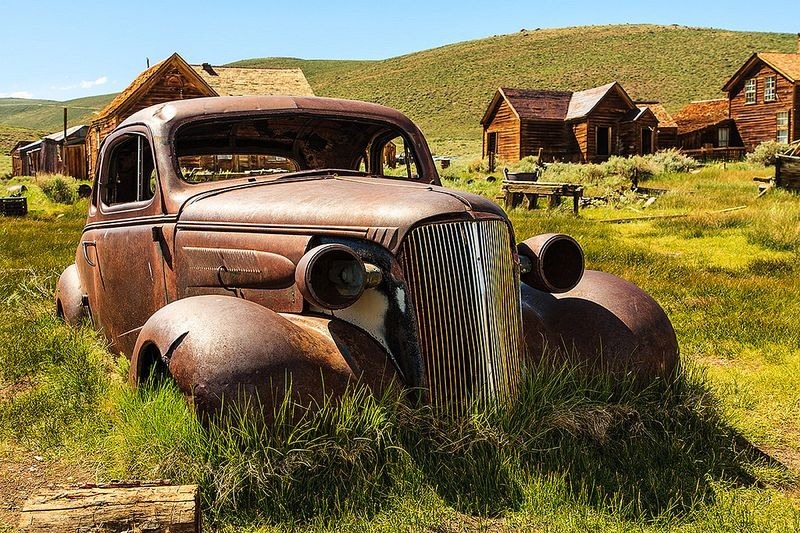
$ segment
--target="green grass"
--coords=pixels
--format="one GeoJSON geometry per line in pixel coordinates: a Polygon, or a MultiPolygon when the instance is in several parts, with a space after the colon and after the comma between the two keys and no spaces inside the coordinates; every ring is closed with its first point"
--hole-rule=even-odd
{"type": "MultiPolygon", "coordinates": [[[[215,527],[246,531],[297,529],[311,531],[514,529],[644,531],[780,531],[800,528],[796,482],[800,467],[800,289],[796,283],[800,200],[777,190],[758,200],[751,177],[767,172],[744,165],[711,165],[694,174],[668,174],[652,177],[645,185],[670,189],[646,210],[634,199],[582,211],[577,219],[566,209],[510,212],[519,239],[550,230],[572,233],[584,246],[589,267],[613,272],[637,283],[653,295],[672,317],[681,346],[684,368],[676,383],[657,383],[647,388],[570,368],[531,368],[520,400],[514,407],[477,411],[462,421],[446,421],[423,409],[412,409],[392,395],[376,399],[357,389],[339,405],[329,405],[297,420],[287,405],[274,426],[262,424],[252,413],[235,414],[223,424],[200,425],[173,386],[163,385],[132,391],[126,386],[127,362],[108,354],[101,339],[87,326],[74,331],[54,319],[51,296],[58,274],[74,257],[87,203],[52,204],[30,178],[31,217],[0,222],[0,442],[21,445],[49,457],[84,464],[100,478],[167,478],[201,485],[204,519],[215,527]],[[689,217],[622,224],[602,223],[614,217],[685,213],[689,217]],[[748,208],[728,213],[712,213],[742,204],[748,208]]],[[[481,173],[456,166],[447,184],[493,196],[499,184],[480,180],[481,173]]]]}

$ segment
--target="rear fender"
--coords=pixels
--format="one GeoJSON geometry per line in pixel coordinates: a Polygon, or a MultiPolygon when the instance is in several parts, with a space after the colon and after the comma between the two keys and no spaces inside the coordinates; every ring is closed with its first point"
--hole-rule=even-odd
{"type": "Polygon", "coordinates": [[[86,310],[83,304],[83,300],[84,292],[81,286],[77,268],[75,264],[71,264],[63,272],[59,278],[55,294],[55,302],[57,315],[69,324],[75,326],[81,323],[87,316],[86,310]]]}
{"type": "Polygon", "coordinates": [[[340,396],[354,382],[361,381],[378,394],[399,378],[385,351],[366,334],[340,321],[326,318],[279,314],[250,301],[227,296],[206,295],[181,299],[160,309],[146,323],[139,334],[131,363],[130,383],[135,386],[149,374],[153,362],[165,364],[184,396],[192,400],[198,412],[211,414],[219,411],[223,404],[229,405],[243,399],[257,398],[266,409],[281,402],[290,384],[294,400],[305,405],[322,402],[326,395],[340,396]]]}
{"type": "Polygon", "coordinates": [[[632,372],[639,378],[650,380],[659,377],[669,380],[679,364],[679,349],[675,332],[666,314],[654,299],[634,284],[608,273],[587,270],[578,285],[568,292],[557,294],[543,292],[522,284],[522,302],[524,335],[528,360],[534,363],[545,357],[564,361],[577,359],[592,369],[605,369],[617,374],[632,372]]]}

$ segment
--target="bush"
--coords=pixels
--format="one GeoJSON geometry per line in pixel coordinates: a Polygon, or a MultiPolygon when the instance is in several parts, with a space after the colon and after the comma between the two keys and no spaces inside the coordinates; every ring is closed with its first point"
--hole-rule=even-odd
{"type": "Polygon", "coordinates": [[[42,184],[41,188],[45,195],[53,202],[70,205],[77,201],[77,193],[74,187],[65,179],[59,176],[54,177],[49,179],[42,184]]]}
{"type": "Polygon", "coordinates": [[[657,152],[649,157],[652,166],[655,174],[670,173],[687,172],[700,166],[699,162],[691,157],[685,155],[676,149],[669,149],[657,152]]]}
{"type": "Polygon", "coordinates": [[[603,170],[606,177],[617,176],[621,177],[627,180],[633,181],[647,178],[654,174],[654,170],[649,158],[642,156],[622,157],[616,156],[612,156],[606,162],[602,164],[603,170]]]}
{"type": "Polygon", "coordinates": [[[788,144],[780,143],[773,141],[767,141],[758,145],[753,152],[747,154],[746,159],[748,162],[765,166],[770,166],[775,164],[775,158],[777,154],[782,153],[788,150],[789,146],[788,144]]]}

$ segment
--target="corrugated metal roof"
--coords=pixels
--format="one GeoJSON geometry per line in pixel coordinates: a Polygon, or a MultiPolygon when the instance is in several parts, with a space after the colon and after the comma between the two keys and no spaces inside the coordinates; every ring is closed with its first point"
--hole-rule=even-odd
{"type": "Polygon", "coordinates": [[[569,103],[569,107],[565,119],[570,120],[582,118],[589,114],[614,86],[618,85],[616,81],[605,85],[573,93],[569,103]]]}
{"type": "MultiPolygon", "coordinates": [[[[66,129],[67,139],[78,133],[83,129],[88,130],[88,125],[79,125],[66,129]]],[[[64,131],[51,134],[44,137],[44,139],[60,142],[64,139],[64,131]]]]}
{"type": "Polygon", "coordinates": [[[223,67],[206,65],[190,65],[193,70],[211,87],[221,96],[274,95],[301,96],[314,96],[314,92],[300,68],[255,68],[223,67]]]}

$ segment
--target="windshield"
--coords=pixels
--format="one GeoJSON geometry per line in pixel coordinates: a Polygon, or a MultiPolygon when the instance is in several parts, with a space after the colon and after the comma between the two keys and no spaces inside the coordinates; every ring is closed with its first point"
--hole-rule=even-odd
{"type": "Polygon", "coordinates": [[[276,115],[215,120],[187,124],[178,130],[175,137],[177,164],[181,177],[187,182],[196,183],[261,176],[276,176],[291,172],[336,169],[386,176],[419,179],[414,151],[400,130],[388,124],[362,120],[313,116],[297,113],[289,115],[276,115]]]}

